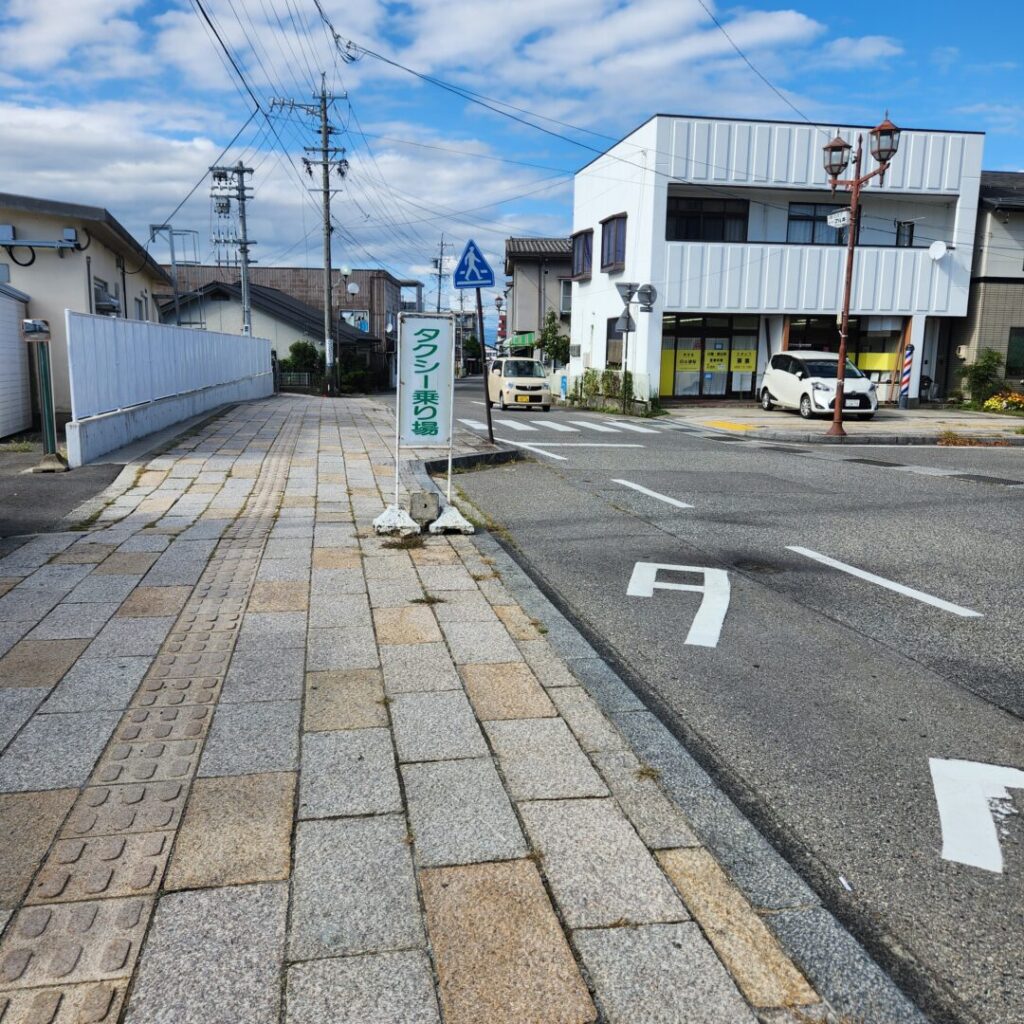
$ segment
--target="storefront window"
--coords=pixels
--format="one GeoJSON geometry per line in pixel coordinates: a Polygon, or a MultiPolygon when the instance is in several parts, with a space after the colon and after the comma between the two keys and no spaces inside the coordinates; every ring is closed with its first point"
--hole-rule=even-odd
{"type": "Polygon", "coordinates": [[[665,314],[662,323],[662,340],[660,390],[662,395],[677,397],[748,397],[752,395],[757,364],[759,316],[703,316],[687,314],[665,314]]]}

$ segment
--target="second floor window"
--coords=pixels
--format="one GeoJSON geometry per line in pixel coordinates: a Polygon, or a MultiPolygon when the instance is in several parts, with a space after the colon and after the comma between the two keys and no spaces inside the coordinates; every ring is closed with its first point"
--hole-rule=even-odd
{"type": "Polygon", "coordinates": [[[747,227],[749,216],[749,203],[745,200],[714,198],[697,198],[669,196],[666,221],[666,241],[710,241],[743,242],[747,241],[747,227]]]}
{"type": "Polygon", "coordinates": [[[906,221],[904,222],[896,222],[896,238],[895,245],[898,247],[912,247],[914,239],[914,221],[906,221]]]}
{"type": "Polygon", "coordinates": [[[560,293],[559,313],[564,316],[571,314],[572,302],[572,282],[568,279],[559,279],[560,293]]]}
{"type": "Polygon", "coordinates": [[[626,234],[626,214],[619,214],[602,221],[601,266],[602,271],[613,272],[623,270],[625,262],[626,234]]]}
{"type": "Polygon", "coordinates": [[[587,280],[591,277],[592,263],[593,230],[586,230],[572,236],[573,250],[572,275],[575,280],[587,280]]]}
{"type": "Polygon", "coordinates": [[[787,235],[787,242],[795,244],[814,245],[845,245],[848,239],[847,228],[834,228],[828,225],[827,218],[829,214],[848,207],[832,204],[790,203],[789,208],[787,235]]]}

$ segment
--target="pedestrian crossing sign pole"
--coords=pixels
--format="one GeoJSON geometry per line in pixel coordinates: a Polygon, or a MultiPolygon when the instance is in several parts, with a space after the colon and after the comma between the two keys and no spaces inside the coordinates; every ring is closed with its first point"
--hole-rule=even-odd
{"type": "Polygon", "coordinates": [[[490,444],[494,444],[493,428],[488,388],[488,369],[487,365],[482,298],[482,288],[493,288],[495,284],[494,272],[474,240],[470,239],[467,243],[453,275],[453,286],[458,289],[475,288],[478,326],[478,340],[480,347],[481,363],[488,436],[490,444]]]}

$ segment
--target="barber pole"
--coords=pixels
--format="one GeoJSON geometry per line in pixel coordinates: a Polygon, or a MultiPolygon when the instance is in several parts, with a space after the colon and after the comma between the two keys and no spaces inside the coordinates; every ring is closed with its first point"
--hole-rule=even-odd
{"type": "Polygon", "coordinates": [[[909,404],[909,399],[911,376],[911,370],[913,361],[914,347],[911,343],[906,346],[900,387],[899,402],[899,408],[908,408],[909,404]]]}

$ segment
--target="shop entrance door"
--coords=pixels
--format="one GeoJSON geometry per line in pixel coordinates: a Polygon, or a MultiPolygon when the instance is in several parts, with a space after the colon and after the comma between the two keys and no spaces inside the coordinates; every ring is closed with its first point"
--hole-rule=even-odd
{"type": "Polygon", "coordinates": [[[704,339],[701,384],[701,397],[720,397],[726,395],[728,384],[730,345],[729,335],[719,336],[709,335],[704,339]]]}

